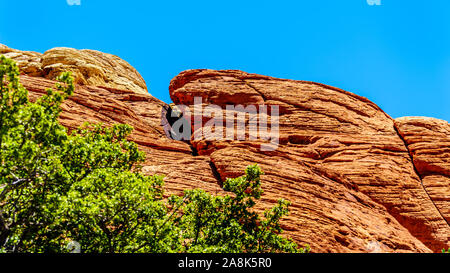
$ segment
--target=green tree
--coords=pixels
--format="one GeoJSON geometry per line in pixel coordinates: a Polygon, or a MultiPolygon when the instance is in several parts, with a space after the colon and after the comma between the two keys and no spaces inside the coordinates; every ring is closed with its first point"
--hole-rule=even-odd
{"type": "Polygon", "coordinates": [[[184,195],[164,198],[162,176],[145,176],[140,171],[144,156],[135,143],[126,140],[133,128],[127,125],[115,125],[107,128],[101,124],[87,124],[69,133],[57,120],[61,111],[60,105],[74,90],[73,80],[69,73],[61,74],[55,90],[50,89],[34,103],[29,101],[27,91],[19,82],[19,70],[13,61],[0,55],[0,241],[0,251],[5,252],[66,252],[68,243],[75,241],[79,243],[83,252],[305,252],[310,248],[300,249],[292,241],[282,237],[279,221],[288,211],[288,201],[281,200],[261,218],[253,209],[261,194],[260,169],[257,165],[248,167],[244,176],[224,181],[224,189],[231,194],[223,196],[214,196],[202,190],[186,190],[184,195]]]}
{"type": "Polygon", "coordinates": [[[200,189],[186,190],[183,197],[172,196],[171,201],[174,207],[179,208],[179,212],[173,221],[183,232],[181,252],[211,252],[215,253],[222,252],[231,252],[235,253],[246,252],[309,252],[309,247],[299,249],[295,243],[288,239],[281,237],[282,231],[279,220],[288,213],[289,202],[281,200],[271,209],[265,212],[262,219],[254,210],[257,201],[262,195],[260,176],[262,172],[258,165],[247,166],[244,176],[232,179],[227,179],[224,183],[224,190],[232,193],[232,195],[214,196],[200,189]]]}

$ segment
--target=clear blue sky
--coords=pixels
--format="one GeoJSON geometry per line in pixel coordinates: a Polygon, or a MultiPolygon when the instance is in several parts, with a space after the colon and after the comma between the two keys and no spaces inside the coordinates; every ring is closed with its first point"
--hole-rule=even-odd
{"type": "Polygon", "coordinates": [[[196,68],[235,69],[283,78],[315,81],[339,87],[366,97],[378,104],[391,116],[421,115],[435,117],[450,121],[450,0],[381,0],[382,6],[369,6],[365,0],[335,0],[251,1],[247,0],[209,1],[152,1],[81,0],[81,6],[69,6],[65,0],[28,1],[18,0],[0,0],[0,42],[14,48],[42,52],[57,46],[94,49],[118,55],[133,65],[146,80],[150,93],[166,102],[170,101],[168,86],[171,79],[183,70],[196,68]]]}

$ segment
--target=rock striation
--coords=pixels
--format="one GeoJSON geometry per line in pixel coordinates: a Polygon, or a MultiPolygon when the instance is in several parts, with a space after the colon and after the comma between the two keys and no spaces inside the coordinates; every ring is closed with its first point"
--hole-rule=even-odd
{"type": "Polygon", "coordinates": [[[100,86],[119,89],[132,90],[137,93],[148,94],[146,83],[140,74],[127,62],[114,55],[92,50],[78,50],[70,48],[61,47],[50,49],[43,54],[29,51],[19,51],[0,44],[0,53],[16,61],[20,68],[22,73],[32,76],[36,76],[54,80],[62,72],[67,71],[71,71],[76,83],[82,85],[100,86]]]}
{"type": "Polygon", "coordinates": [[[420,178],[425,191],[447,223],[450,223],[450,124],[446,121],[432,118],[418,117],[403,117],[395,120],[395,124],[398,129],[400,135],[404,140],[409,152],[416,171],[420,178]]]}
{"type": "MultiPolygon", "coordinates": [[[[281,108],[280,125],[280,146],[275,152],[263,153],[255,147],[255,143],[203,141],[191,141],[201,155],[205,149],[222,177],[237,176],[242,167],[253,162],[259,163],[265,172],[266,196],[283,197],[293,201],[289,228],[297,231],[294,236],[300,241],[307,241],[305,227],[329,241],[333,235],[340,246],[326,242],[320,247],[331,246],[325,251],[345,251],[349,250],[368,251],[367,247],[376,245],[383,249],[406,250],[402,243],[382,236],[374,240],[370,233],[378,233],[369,229],[375,226],[385,231],[396,223],[407,229],[409,233],[432,250],[437,251],[448,245],[450,233],[449,225],[440,210],[449,202],[441,197],[450,195],[441,188],[449,183],[439,179],[441,187],[435,190],[444,204],[439,207],[430,196],[415,165],[418,160],[411,157],[408,145],[399,131],[402,127],[374,104],[366,99],[333,87],[311,82],[286,80],[235,71],[192,70],[181,73],[170,84],[171,97],[175,103],[192,104],[192,97],[201,96],[205,102],[224,106],[228,104],[256,104],[277,105],[281,108]],[[383,213],[366,218],[368,223],[358,222],[376,210],[368,212],[363,209],[349,206],[364,203],[360,199],[354,204],[347,198],[354,195],[354,191],[381,206],[390,217],[386,218],[383,213]],[[317,181],[318,177],[308,173],[314,170],[315,174],[327,179],[328,183],[317,181]],[[339,230],[363,231],[358,233],[339,234],[339,230]],[[354,224],[365,228],[356,230],[354,224]],[[295,214],[305,216],[297,218],[295,214]]],[[[436,122],[440,126],[436,133],[427,138],[438,142],[442,149],[448,149],[448,122],[436,122]]],[[[444,165],[445,154],[438,158],[429,157],[442,151],[435,149],[425,155],[427,160],[444,165]]],[[[387,234],[394,234],[391,229],[387,234]]]]}
{"type": "Polygon", "coordinates": [[[70,129],[76,128],[84,122],[127,123],[135,128],[131,137],[147,155],[143,170],[148,174],[165,174],[166,189],[173,194],[188,188],[202,188],[215,194],[224,194],[221,185],[224,178],[240,176],[247,165],[258,163],[265,173],[262,177],[263,196],[258,209],[262,210],[272,206],[280,197],[291,201],[290,214],[282,223],[286,235],[301,244],[309,244],[314,252],[437,252],[450,246],[450,126],[448,122],[430,118],[401,118],[394,120],[368,99],[334,87],[312,82],[280,79],[237,71],[189,70],[181,73],[172,80],[169,89],[172,100],[175,104],[193,105],[195,96],[201,96],[204,104],[214,104],[223,107],[236,104],[278,106],[280,110],[279,123],[279,145],[275,151],[261,151],[262,141],[193,139],[186,141],[175,141],[166,137],[161,121],[161,110],[166,104],[145,92],[145,82],[135,80],[139,74],[112,55],[67,49],[54,49],[43,54],[17,51],[0,46],[0,53],[14,58],[19,64],[23,74],[20,81],[30,92],[30,97],[34,99],[44,93],[45,89],[54,86],[54,74],[67,68],[82,74],[86,64],[102,67],[101,72],[95,69],[78,81],[74,95],[65,102],[60,119],[63,125],[70,129]],[[120,80],[106,81],[108,77],[126,79],[126,83],[119,84],[120,80]]]}

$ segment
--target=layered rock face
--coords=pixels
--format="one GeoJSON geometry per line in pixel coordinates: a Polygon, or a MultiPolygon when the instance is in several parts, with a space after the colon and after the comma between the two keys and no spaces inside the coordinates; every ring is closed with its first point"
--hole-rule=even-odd
{"type": "Polygon", "coordinates": [[[145,81],[137,71],[130,64],[116,56],[109,54],[93,50],[78,50],[70,48],[54,48],[45,52],[44,54],[28,51],[21,51],[9,48],[0,44],[0,53],[16,61],[22,72],[28,75],[42,77],[54,80],[62,72],[71,71],[76,83],[83,85],[101,86],[129,90],[144,94],[148,93],[145,81]]]}
{"type": "MultiPolygon", "coordinates": [[[[445,207],[446,201],[442,196],[448,196],[449,183],[441,179],[438,188],[436,181],[430,183],[435,191],[436,199],[431,198],[414,163],[404,138],[398,131],[408,129],[400,122],[395,122],[376,105],[364,98],[336,88],[311,82],[284,80],[236,71],[191,70],[182,73],[173,80],[169,89],[174,103],[191,104],[194,96],[201,96],[205,102],[225,106],[231,104],[255,104],[278,105],[280,109],[280,145],[276,151],[262,153],[254,140],[250,143],[195,140],[191,142],[200,154],[208,154],[221,177],[236,176],[244,166],[253,162],[260,164],[265,172],[266,198],[286,198],[293,201],[290,218],[286,222],[286,229],[294,231],[292,236],[303,242],[312,237],[327,239],[319,244],[321,249],[327,251],[369,251],[372,246],[382,250],[399,251],[416,250],[410,245],[406,246],[400,227],[408,229],[408,233],[430,248],[436,251],[448,245],[450,234],[449,226],[440,209],[445,207]],[[445,204],[438,206],[434,202],[439,200],[445,204]],[[378,205],[369,210],[374,204],[378,205]]],[[[444,154],[440,154],[441,150],[447,148],[450,136],[444,128],[449,123],[435,121],[441,126],[434,135],[440,144],[432,147],[424,157],[428,160],[443,165],[444,154]],[[445,147],[437,150],[438,145],[445,147]]],[[[422,135],[415,130],[409,134],[420,140],[422,135]]],[[[428,134],[428,141],[432,142],[433,135],[428,134]]]]}
{"type": "Polygon", "coordinates": [[[439,211],[442,217],[446,219],[447,223],[450,223],[450,131],[450,126],[448,122],[431,118],[417,117],[404,117],[395,120],[395,124],[402,138],[404,139],[417,173],[421,179],[424,189],[439,211]]]}
{"type": "MultiPolygon", "coordinates": [[[[60,120],[69,129],[75,128],[84,122],[127,123],[135,128],[131,137],[147,155],[143,170],[148,174],[165,174],[166,189],[173,194],[189,188],[201,188],[216,194],[224,194],[221,185],[224,178],[240,176],[247,165],[258,163],[265,173],[262,177],[263,195],[258,210],[270,208],[280,197],[291,201],[290,214],[282,222],[286,235],[301,244],[309,244],[314,252],[428,252],[450,247],[450,227],[448,223],[450,215],[450,127],[447,122],[429,118],[401,118],[394,121],[376,105],[364,98],[336,88],[312,82],[286,80],[236,71],[190,70],[181,73],[171,81],[169,89],[172,100],[177,104],[192,105],[195,97],[201,97],[204,105],[215,104],[224,108],[229,104],[279,106],[279,143],[277,149],[264,151],[261,147],[263,140],[217,140],[192,138],[187,141],[177,141],[167,138],[161,125],[161,108],[167,105],[136,87],[99,84],[87,81],[79,81],[74,95],[65,102],[60,120]]],[[[42,71],[43,57],[34,53],[9,51],[5,54],[14,53],[22,69],[21,82],[29,91],[33,100],[55,84],[50,73],[38,74],[42,71]]],[[[122,63],[107,55],[92,57],[96,62],[104,64],[104,71],[117,71],[116,63],[122,63]]],[[[132,83],[134,72],[127,76],[132,83]]],[[[79,71],[74,60],[72,69],[79,71]]],[[[84,57],[80,57],[83,62],[90,63],[84,57]]],[[[3,53],[10,49],[0,48],[3,53]]],[[[205,121],[201,130],[206,129],[205,121]]]]}

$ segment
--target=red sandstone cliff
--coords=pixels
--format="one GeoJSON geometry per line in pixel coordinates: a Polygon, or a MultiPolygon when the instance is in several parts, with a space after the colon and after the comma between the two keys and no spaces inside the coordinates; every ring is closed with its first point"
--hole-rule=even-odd
{"type": "Polygon", "coordinates": [[[260,208],[270,207],[279,197],[291,200],[290,215],[282,222],[287,235],[301,244],[310,244],[313,252],[428,252],[450,247],[450,125],[445,121],[429,118],[401,118],[394,120],[373,103],[364,98],[337,88],[311,82],[287,80],[235,71],[191,70],[183,72],[173,79],[169,88],[172,100],[178,104],[192,105],[194,96],[201,96],[205,104],[213,103],[223,107],[229,104],[253,104],[278,105],[280,109],[280,145],[275,151],[261,151],[259,141],[218,141],[196,140],[184,142],[167,139],[161,124],[161,108],[166,104],[148,94],[142,77],[127,63],[114,56],[94,51],[82,51],[60,48],[45,53],[23,52],[0,46],[0,53],[17,60],[22,72],[21,82],[30,92],[30,97],[35,98],[54,85],[53,76],[59,71],[70,70],[75,72],[78,84],[74,95],[64,103],[60,122],[69,128],[75,128],[84,122],[127,123],[135,128],[131,137],[147,155],[144,171],[149,174],[165,174],[166,188],[173,193],[188,188],[202,188],[215,193],[222,192],[220,185],[223,178],[239,176],[248,164],[258,163],[266,174],[262,177],[264,193],[260,208]]]}

